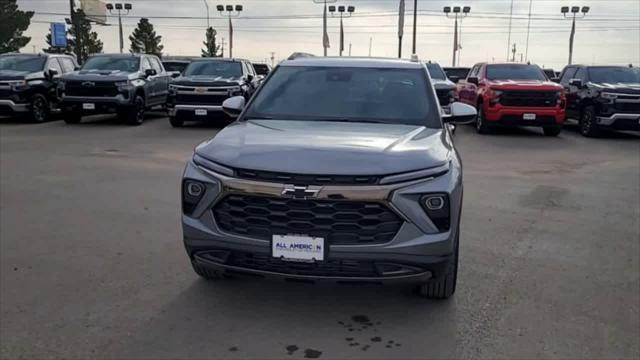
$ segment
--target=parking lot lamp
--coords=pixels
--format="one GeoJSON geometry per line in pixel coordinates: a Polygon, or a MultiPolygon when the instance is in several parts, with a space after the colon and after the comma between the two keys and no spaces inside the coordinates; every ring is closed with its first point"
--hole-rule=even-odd
{"type": "Polygon", "coordinates": [[[233,57],[233,36],[232,17],[236,17],[240,16],[241,11],[243,11],[243,5],[217,5],[217,9],[224,18],[224,16],[228,17],[229,25],[229,58],[233,57]]]}
{"type": "Polygon", "coordinates": [[[125,11],[125,15],[129,14],[132,8],[132,4],[128,3],[106,3],[106,7],[112,15],[117,13],[118,17],[119,27],[119,37],[120,53],[123,53],[124,43],[123,35],[123,31],[121,17],[123,10],[125,11]]]}
{"type": "Polygon", "coordinates": [[[313,2],[318,4],[322,4],[324,5],[323,16],[323,36],[322,40],[323,50],[323,55],[327,57],[327,50],[330,46],[330,44],[327,29],[327,4],[330,3],[334,3],[338,0],[313,0],[313,2]]]}
{"type": "Polygon", "coordinates": [[[582,16],[577,18],[584,18],[589,11],[591,7],[585,6],[581,8],[578,6],[572,6],[570,9],[567,5],[561,8],[561,12],[565,18],[568,18],[567,14],[571,13],[572,25],[570,36],[569,45],[569,55],[568,64],[570,65],[572,64],[573,48],[575,32],[575,25],[577,14],[581,12],[582,16]]]}
{"type": "MultiPolygon", "coordinates": [[[[355,11],[355,7],[353,6],[347,6],[349,7],[342,6],[338,6],[337,9],[338,12],[340,17],[340,39],[339,56],[342,56],[342,52],[344,51],[344,38],[343,19],[343,15],[346,9],[347,16],[351,16],[351,14],[355,11]]],[[[336,10],[336,6],[329,6],[329,11],[333,17],[336,10]]]]}
{"type": "Polygon", "coordinates": [[[470,7],[466,6],[467,7],[462,8],[458,6],[452,7],[447,6],[443,8],[443,11],[448,18],[454,19],[454,34],[453,47],[452,62],[452,66],[456,67],[456,54],[459,49],[459,40],[458,19],[460,16],[460,20],[468,15],[470,11],[470,7]]]}

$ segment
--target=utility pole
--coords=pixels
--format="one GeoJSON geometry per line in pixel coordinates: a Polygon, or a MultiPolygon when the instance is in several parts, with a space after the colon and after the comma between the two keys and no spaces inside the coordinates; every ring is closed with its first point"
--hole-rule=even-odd
{"type": "Polygon", "coordinates": [[[348,56],[351,56],[352,44],[350,41],[349,46],[349,51],[348,56]]]}
{"type": "Polygon", "coordinates": [[[511,44],[511,34],[512,28],[513,10],[514,0],[511,0],[510,13],[508,31],[507,51],[507,61],[509,61],[509,48],[511,44]]]}
{"type": "Polygon", "coordinates": [[[75,51],[78,64],[82,64],[82,44],[81,33],[79,29],[80,28],[78,15],[76,16],[74,0],[69,0],[70,4],[70,9],[71,21],[73,25],[74,29],[75,41],[75,47],[74,51],[75,51]]]}
{"type": "MultiPolygon", "coordinates": [[[[114,14],[114,9],[117,10],[118,19],[119,23],[119,37],[120,53],[123,53],[124,43],[122,23],[121,18],[123,7],[123,3],[107,3],[106,6],[107,10],[112,14],[114,14]]],[[[125,16],[132,10],[132,5],[128,3],[124,3],[124,10],[126,10],[125,16]]]]}
{"type": "Polygon", "coordinates": [[[313,0],[314,3],[319,4],[323,4],[324,8],[323,9],[323,39],[322,37],[323,52],[324,56],[327,56],[327,50],[330,46],[329,35],[328,37],[327,26],[327,4],[330,3],[334,3],[338,0],[313,0]]]}
{"type": "Polygon", "coordinates": [[[531,24],[532,8],[532,4],[533,0],[530,0],[529,3],[528,21],[527,28],[527,32],[525,50],[525,59],[528,60],[528,50],[529,46],[530,28],[531,24]]]}
{"type": "Polygon", "coordinates": [[[227,5],[225,6],[221,5],[217,5],[217,9],[222,17],[227,16],[229,23],[229,57],[232,58],[233,56],[233,36],[232,17],[238,17],[243,10],[243,5],[227,5]],[[227,13],[227,15],[224,14],[225,10],[227,13]]]}
{"type": "Polygon", "coordinates": [[[583,6],[581,10],[579,6],[573,6],[570,8],[566,6],[561,8],[561,12],[566,19],[568,14],[570,9],[572,14],[573,14],[572,19],[572,26],[570,35],[569,46],[569,53],[568,64],[570,65],[572,64],[573,50],[575,31],[575,25],[576,17],[577,13],[582,12],[582,18],[584,18],[591,8],[587,6],[583,6]]]}
{"type": "Polygon", "coordinates": [[[413,19],[413,35],[412,50],[412,54],[416,54],[416,40],[417,20],[417,0],[414,0],[413,19]]]}
{"type": "Polygon", "coordinates": [[[398,58],[402,58],[402,41],[404,24],[405,6],[405,2],[404,0],[400,0],[399,7],[399,15],[398,36],[399,40],[398,51],[398,58]]]}
{"type": "Polygon", "coordinates": [[[514,43],[513,46],[512,51],[511,49],[512,54],[512,58],[511,62],[515,62],[516,50],[517,52],[516,47],[516,43],[514,43]]]}
{"type": "Polygon", "coordinates": [[[466,6],[462,8],[458,6],[452,7],[447,6],[442,9],[447,18],[453,18],[454,20],[454,38],[453,45],[452,62],[452,66],[456,67],[456,57],[457,53],[460,49],[459,40],[459,36],[458,15],[462,12],[463,16],[459,19],[462,23],[462,19],[467,16],[470,12],[470,7],[466,6]],[[449,14],[453,13],[452,17],[449,14]]]}
{"type": "Polygon", "coordinates": [[[275,53],[276,52],[272,52],[270,53],[271,55],[270,59],[271,61],[271,66],[274,67],[275,53]]]}
{"type": "MultiPolygon", "coordinates": [[[[344,51],[344,36],[343,19],[343,15],[346,9],[349,17],[350,17],[353,12],[355,11],[355,7],[353,6],[348,6],[345,10],[345,6],[338,6],[337,10],[340,15],[340,39],[339,52],[339,56],[342,56],[342,52],[344,51]]],[[[333,17],[336,10],[336,6],[329,6],[329,12],[330,12],[332,17],[333,17]]]]}
{"type": "Polygon", "coordinates": [[[203,0],[206,8],[207,14],[207,30],[210,26],[210,22],[209,7],[207,1],[208,0],[203,0]]]}
{"type": "Polygon", "coordinates": [[[224,51],[225,41],[224,37],[221,37],[221,53],[220,57],[224,57],[224,51]]]}
{"type": "Polygon", "coordinates": [[[369,45],[369,49],[368,56],[371,57],[372,51],[372,37],[370,37],[369,45]]]}

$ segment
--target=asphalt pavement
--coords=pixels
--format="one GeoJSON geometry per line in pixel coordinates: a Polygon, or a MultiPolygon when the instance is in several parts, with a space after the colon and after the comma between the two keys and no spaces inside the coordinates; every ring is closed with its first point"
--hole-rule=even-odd
{"type": "Polygon", "coordinates": [[[205,281],[193,274],[181,241],[179,191],[182,170],[195,145],[220,131],[216,126],[188,126],[179,130],[171,128],[166,117],[159,115],[134,128],[103,117],[75,126],[59,121],[33,125],[0,118],[0,357],[9,359],[54,358],[174,359],[179,358],[273,359],[317,358],[322,359],[531,358],[570,359],[583,358],[640,358],[640,135],[612,134],[600,139],[586,139],[570,128],[556,138],[542,137],[540,130],[510,130],[483,137],[466,126],[459,127],[455,139],[464,161],[465,191],[461,238],[459,283],[455,296],[446,302],[420,299],[407,287],[299,284],[240,278],[214,282],[205,281]]]}

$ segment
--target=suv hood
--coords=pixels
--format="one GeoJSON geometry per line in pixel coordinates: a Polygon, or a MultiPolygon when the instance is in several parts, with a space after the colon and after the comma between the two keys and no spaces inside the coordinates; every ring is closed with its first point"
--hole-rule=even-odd
{"type": "Polygon", "coordinates": [[[324,175],[387,175],[425,169],[443,165],[448,161],[451,150],[443,139],[444,135],[442,129],[430,129],[422,126],[316,121],[267,120],[238,121],[226,127],[210,140],[199,145],[195,150],[198,155],[220,164],[234,168],[303,174],[324,175]]]}
{"type": "Polygon", "coordinates": [[[26,71],[4,70],[0,70],[0,80],[24,80],[30,73],[26,71]]]}
{"type": "Polygon", "coordinates": [[[225,87],[238,86],[242,84],[241,79],[234,77],[226,78],[218,76],[181,76],[172,81],[172,84],[176,85],[199,86],[214,86],[225,87]]]}
{"type": "Polygon", "coordinates": [[[98,81],[120,81],[137,79],[139,77],[137,72],[127,72],[116,70],[79,70],[63,76],[64,80],[75,80],[98,81]]]}
{"type": "Polygon", "coordinates": [[[640,83],[588,83],[592,86],[599,90],[602,90],[607,92],[618,93],[640,94],[640,83]]]}
{"type": "Polygon", "coordinates": [[[487,82],[493,89],[516,90],[529,90],[552,91],[561,91],[563,90],[562,86],[556,83],[551,81],[531,80],[495,80],[487,82]]]}

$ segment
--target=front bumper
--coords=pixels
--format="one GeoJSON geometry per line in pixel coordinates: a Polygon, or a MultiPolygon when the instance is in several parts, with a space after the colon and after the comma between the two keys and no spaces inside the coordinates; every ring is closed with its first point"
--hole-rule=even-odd
{"type": "Polygon", "coordinates": [[[616,113],[605,117],[602,116],[596,117],[598,126],[602,127],[606,127],[617,130],[630,131],[640,131],[640,113],[616,113]]]}
{"type": "Polygon", "coordinates": [[[79,112],[85,114],[95,114],[114,113],[132,106],[131,101],[132,96],[126,97],[121,94],[114,97],[91,97],[69,96],[62,96],[61,105],[65,112],[79,112]],[[85,109],[83,104],[94,104],[95,109],[85,109]]]}
{"type": "Polygon", "coordinates": [[[18,113],[24,113],[30,111],[30,104],[26,103],[17,103],[12,100],[6,99],[0,99],[0,115],[10,115],[18,113]]]}
{"type": "Polygon", "coordinates": [[[230,272],[242,272],[261,276],[308,280],[312,279],[338,281],[394,282],[399,281],[420,282],[432,277],[440,277],[452,257],[458,236],[462,195],[462,185],[460,168],[456,159],[449,172],[439,177],[386,185],[323,186],[318,195],[319,199],[339,198],[343,201],[372,201],[384,203],[404,221],[392,240],[382,243],[360,244],[325,244],[328,250],[324,261],[314,264],[296,263],[291,267],[284,266],[271,256],[271,241],[244,235],[227,233],[218,226],[213,209],[217,203],[230,194],[254,194],[266,196],[281,196],[284,184],[249,180],[228,177],[197,166],[191,160],[187,166],[183,177],[200,181],[206,185],[205,195],[190,215],[182,214],[183,237],[186,250],[193,264],[230,272]],[[451,209],[451,226],[447,232],[438,232],[437,228],[426,215],[419,202],[424,193],[448,193],[451,209]],[[355,276],[347,271],[323,271],[328,264],[334,262],[352,263],[355,268],[362,270],[355,276]],[[394,274],[371,270],[379,264],[392,264],[398,271],[394,274]],[[238,254],[248,254],[261,262],[234,262],[238,254]],[[206,253],[227,251],[230,256],[207,257],[206,253]],[[299,269],[302,264],[308,268],[299,269]]]}
{"type": "Polygon", "coordinates": [[[485,118],[488,124],[501,126],[535,126],[539,127],[552,126],[557,126],[562,125],[565,119],[565,109],[559,106],[551,108],[537,107],[509,107],[498,104],[491,106],[484,104],[485,118]],[[536,120],[524,120],[524,114],[536,114],[536,120]]]}
{"type": "Polygon", "coordinates": [[[205,105],[183,104],[178,104],[168,108],[169,116],[175,117],[179,117],[183,119],[191,120],[208,119],[212,118],[217,117],[224,113],[221,105],[205,105]],[[196,112],[198,110],[205,110],[207,114],[203,115],[197,115],[196,112]]]}

